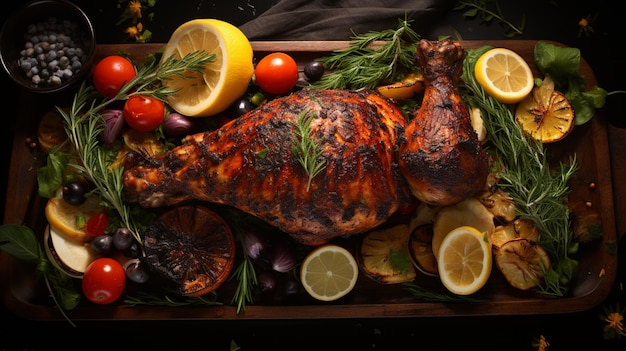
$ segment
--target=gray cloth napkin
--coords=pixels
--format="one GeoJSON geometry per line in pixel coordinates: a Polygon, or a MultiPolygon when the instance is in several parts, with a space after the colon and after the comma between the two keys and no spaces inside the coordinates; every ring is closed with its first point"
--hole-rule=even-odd
{"type": "Polygon", "coordinates": [[[411,26],[417,33],[426,33],[429,27],[441,20],[445,13],[454,7],[456,0],[282,0],[271,8],[254,19],[240,26],[240,28],[250,40],[348,40],[356,34],[397,28],[399,20],[406,18],[414,20],[411,26]]]}

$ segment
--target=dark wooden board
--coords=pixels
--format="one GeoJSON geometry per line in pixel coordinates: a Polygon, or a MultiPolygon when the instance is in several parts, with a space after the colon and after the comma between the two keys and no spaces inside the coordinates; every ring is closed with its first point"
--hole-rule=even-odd
{"type": "MultiPolygon", "coordinates": [[[[305,297],[286,302],[261,300],[247,306],[245,312],[237,314],[236,308],[227,303],[222,306],[200,307],[131,307],[122,303],[104,306],[83,302],[74,310],[66,312],[71,320],[95,320],[248,319],[252,320],[271,319],[368,318],[540,314],[552,314],[576,312],[590,309],[604,300],[614,283],[617,269],[617,256],[608,252],[604,245],[620,238],[626,227],[626,219],[620,218],[616,221],[615,213],[626,210],[626,202],[615,194],[625,186],[611,179],[622,180],[626,173],[624,149],[626,132],[607,125],[600,110],[590,123],[576,128],[572,135],[550,149],[564,159],[575,152],[580,166],[577,176],[572,180],[570,201],[587,201],[601,209],[604,237],[601,241],[585,247],[580,252],[580,272],[573,289],[566,297],[550,299],[514,290],[494,269],[488,285],[473,297],[481,301],[474,303],[440,303],[416,300],[399,285],[385,286],[361,277],[354,292],[345,298],[333,303],[321,303],[305,297]],[[596,183],[596,188],[590,188],[589,183],[596,183]]],[[[49,96],[24,93],[17,102],[20,106],[13,146],[4,220],[4,224],[25,224],[42,236],[46,223],[43,213],[44,200],[36,195],[36,168],[45,161],[45,156],[28,147],[27,138],[36,138],[35,128],[39,117],[54,105],[70,104],[71,96],[49,96]]],[[[4,253],[0,253],[0,279],[4,304],[22,318],[38,320],[58,320],[64,318],[55,307],[43,283],[34,277],[34,267],[23,264],[4,253]]],[[[293,56],[301,67],[308,61],[328,54],[335,49],[345,48],[349,42],[274,42],[252,42],[256,59],[275,51],[283,51],[293,56]]],[[[125,44],[121,45],[99,45],[97,49],[99,57],[120,52],[130,53],[132,58],[138,61],[160,49],[164,44],[125,44]]],[[[533,51],[536,41],[517,40],[513,41],[467,41],[462,43],[467,49],[487,45],[513,49],[528,60],[534,70],[533,51]]],[[[593,71],[583,59],[580,69],[590,87],[597,85],[593,71]]],[[[419,276],[417,282],[425,287],[440,288],[438,278],[419,276]]]]}

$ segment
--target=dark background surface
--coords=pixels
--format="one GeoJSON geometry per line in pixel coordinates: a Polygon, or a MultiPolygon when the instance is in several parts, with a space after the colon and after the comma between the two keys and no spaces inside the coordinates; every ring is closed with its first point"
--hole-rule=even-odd
{"type": "MultiPolygon", "coordinates": [[[[312,350],[323,349],[374,350],[409,349],[432,350],[538,350],[532,344],[543,334],[550,344],[549,350],[626,350],[626,340],[604,340],[602,334],[604,323],[599,317],[605,306],[626,305],[626,299],[622,284],[626,276],[622,259],[620,267],[614,290],[605,302],[588,311],[573,314],[540,316],[459,317],[305,321],[265,321],[237,322],[229,321],[149,322],[81,322],[75,328],[64,322],[35,322],[18,319],[2,306],[0,333],[0,350],[22,350],[71,349],[148,348],[163,349],[167,344],[175,348],[195,348],[213,350],[228,350],[232,340],[243,350],[267,349],[312,350]]],[[[609,91],[626,90],[626,59],[622,52],[626,43],[626,15],[609,0],[583,1],[549,0],[530,0],[526,1],[500,0],[501,9],[509,21],[517,25],[525,18],[524,34],[512,38],[554,40],[579,49],[595,72],[600,86],[609,91]],[[596,15],[592,32],[579,34],[578,21],[583,17],[596,15]]],[[[239,26],[259,16],[278,1],[274,0],[222,1],[180,1],[159,0],[153,9],[154,19],[144,25],[153,32],[152,43],[166,42],[177,26],[192,18],[219,18],[239,26]]],[[[441,20],[426,33],[419,33],[432,40],[442,34],[461,39],[505,39],[504,30],[497,22],[487,23],[464,17],[461,11],[452,11],[442,14],[441,20]]],[[[126,42],[122,27],[115,25],[121,13],[116,7],[116,1],[100,1],[76,0],[93,19],[100,43],[126,42]]],[[[0,81],[3,88],[4,117],[1,138],[2,170],[1,198],[5,197],[8,160],[11,149],[11,125],[20,113],[11,107],[17,89],[3,74],[0,81]]],[[[608,97],[604,112],[612,124],[622,127],[626,126],[623,95],[608,97]]],[[[5,5],[1,15],[3,21],[20,2],[5,5]]],[[[626,248],[622,239],[618,249],[622,257],[626,248]]]]}

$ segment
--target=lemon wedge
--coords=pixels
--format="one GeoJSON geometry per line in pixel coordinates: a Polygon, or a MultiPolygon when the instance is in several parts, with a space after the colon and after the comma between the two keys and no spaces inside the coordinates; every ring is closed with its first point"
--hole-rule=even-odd
{"type": "Polygon", "coordinates": [[[179,59],[192,52],[202,50],[215,56],[215,60],[206,65],[204,72],[200,73],[187,72],[182,76],[173,76],[162,82],[167,88],[177,90],[177,94],[168,98],[169,105],[178,113],[191,117],[206,117],[215,115],[225,110],[246,92],[254,71],[253,62],[253,51],[250,43],[245,34],[233,25],[227,22],[215,19],[195,19],[184,23],[175,30],[163,51],[163,61],[173,55],[179,59]]]}

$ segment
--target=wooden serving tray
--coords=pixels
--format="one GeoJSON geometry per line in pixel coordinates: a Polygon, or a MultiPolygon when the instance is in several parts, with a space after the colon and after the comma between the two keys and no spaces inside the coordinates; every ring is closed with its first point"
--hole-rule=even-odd
{"type": "MultiPolygon", "coordinates": [[[[583,311],[598,305],[607,297],[615,281],[617,266],[617,256],[605,247],[618,240],[612,175],[618,179],[626,173],[623,166],[625,155],[610,155],[610,148],[623,146],[625,138],[623,131],[608,127],[600,111],[591,122],[577,128],[564,140],[549,147],[550,151],[566,162],[570,154],[575,153],[580,167],[576,177],[572,180],[570,200],[589,202],[601,210],[604,239],[581,247],[579,260],[580,269],[573,288],[565,298],[547,298],[516,290],[508,284],[495,268],[487,285],[472,297],[480,302],[463,302],[445,303],[417,300],[400,285],[385,285],[379,284],[362,275],[353,291],[343,299],[330,303],[314,301],[304,293],[291,299],[260,298],[247,305],[245,311],[238,314],[235,307],[226,300],[223,305],[202,307],[197,306],[177,307],[144,306],[132,307],[121,302],[110,305],[102,306],[83,301],[76,309],[66,312],[71,320],[98,320],[247,319],[252,320],[271,319],[369,318],[492,315],[553,314],[583,311]],[[612,167],[616,160],[620,166],[612,167]]],[[[12,152],[4,224],[26,224],[42,237],[46,224],[43,209],[46,200],[37,197],[36,168],[45,162],[45,156],[28,146],[27,138],[36,138],[37,120],[55,105],[70,104],[72,96],[53,96],[24,93],[17,102],[20,106],[12,152]]],[[[37,320],[58,320],[63,318],[53,303],[43,282],[34,277],[35,268],[17,261],[12,257],[0,251],[0,279],[4,304],[21,318],[37,320]]],[[[347,47],[348,42],[253,42],[255,57],[259,58],[271,52],[282,51],[291,54],[301,67],[314,58],[327,55],[333,50],[347,47]]],[[[164,44],[128,44],[124,45],[98,45],[98,58],[121,52],[128,52],[134,60],[141,61],[146,55],[157,52],[164,44]]],[[[536,41],[521,40],[517,41],[468,41],[463,43],[468,49],[488,45],[513,49],[527,59],[533,69],[533,52],[536,41]]],[[[438,279],[418,274],[417,282],[420,286],[445,293],[438,279]]],[[[597,81],[592,70],[583,59],[580,68],[587,80],[588,87],[597,86],[597,81]]],[[[620,234],[626,226],[625,220],[619,219],[620,234]]],[[[617,204],[620,210],[626,208],[623,202],[617,204]]]]}

